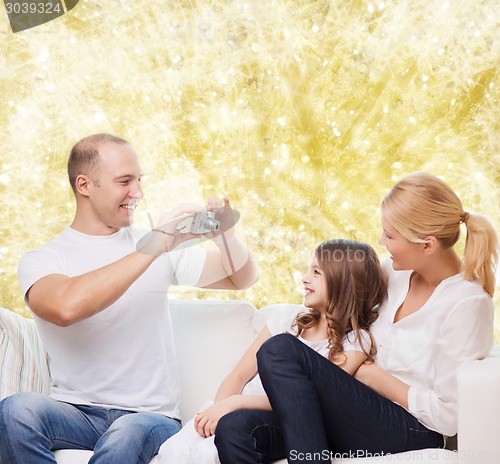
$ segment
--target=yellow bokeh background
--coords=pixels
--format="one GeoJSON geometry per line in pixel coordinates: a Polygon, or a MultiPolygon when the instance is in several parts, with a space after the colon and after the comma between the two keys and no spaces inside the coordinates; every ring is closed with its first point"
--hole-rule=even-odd
{"type": "Polygon", "coordinates": [[[26,314],[16,275],[18,260],[23,253],[46,242],[70,223],[75,208],[65,171],[69,149],[78,139],[95,132],[109,132],[128,139],[142,158],[146,198],[137,211],[137,223],[147,224],[147,212],[154,216],[182,201],[199,201],[227,193],[242,217],[238,228],[259,261],[262,279],[244,292],[211,292],[182,288],[173,291],[174,298],[238,298],[251,300],[258,308],[269,303],[302,301],[300,278],[316,243],[329,238],[346,237],[371,242],[384,258],[386,251],[377,245],[380,228],[379,201],[396,180],[413,171],[427,171],[444,178],[459,194],[466,210],[485,213],[499,231],[500,143],[500,16],[497,0],[438,1],[428,0],[349,1],[303,0],[201,0],[171,1],[81,0],[74,9],[54,21],[13,34],[4,7],[0,5],[0,150],[1,306],[26,314]]]}

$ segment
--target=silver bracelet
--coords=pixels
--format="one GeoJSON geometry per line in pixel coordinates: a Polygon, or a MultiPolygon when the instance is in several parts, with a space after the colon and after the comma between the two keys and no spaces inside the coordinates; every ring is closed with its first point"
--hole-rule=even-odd
{"type": "Polygon", "coordinates": [[[166,235],[170,236],[174,236],[177,234],[173,233],[167,232],[163,230],[155,228],[151,230],[153,231],[151,232],[159,232],[166,235]]]}

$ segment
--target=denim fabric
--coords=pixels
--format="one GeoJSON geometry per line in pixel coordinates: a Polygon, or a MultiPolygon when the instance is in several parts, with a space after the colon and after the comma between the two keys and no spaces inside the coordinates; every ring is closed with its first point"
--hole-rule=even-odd
{"type": "Polygon", "coordinates": [[[403,408],[378,394],[289,334],[280,334],[265,342],[257,355],[260,376],[273,408],[273,413],[261,411],[237,411],[221,419],[216,430],[216,443],[222,464],[234,464],[267,463],[279,458],[287,458],[289,463],[320,462],[330,462],[331,458],[379,456],[417,449],[443,447],[443,435],[425,428],[416,418],[403,408]]]}
{"type": "Polygon", "coordinates": [[[94,454],[88,464],[147,464],[158,451],[162,443],[168,438],[179,431],[181,426],[179,421],[155,413],[139,413],[128,411],[70,404],[57,401],[37,393],[20,393],[9,397],[0,402],[0,464],[56,464],[53,451],[60,449],[79,449],[94,450],[94,454]]]}
{"type": "Polygon", "coordinates": [[[215,444],[217,448],[221,464],[251,464],[255,463],[268,464],[274,461],[285,458],[286,454],[281,429],[274,413],[262,410],[237,410],[221,417],[217,425],[215,436],[215,444]]]}

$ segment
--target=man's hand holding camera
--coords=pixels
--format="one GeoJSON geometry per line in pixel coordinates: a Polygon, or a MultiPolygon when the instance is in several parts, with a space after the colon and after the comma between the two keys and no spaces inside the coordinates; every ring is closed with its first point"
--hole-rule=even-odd
{"type": "Polygon", "coordinates": [[[162,214],[156,227],[138,243],[138,251],[148,254],[157,255],[173,250],[181,244],[202,237],[214,240],[220,248],[222,244],[220,236],[225,233],[227,237],[234,237],[234,228],[237,218],[237,213],[231,207],[229,199],[226,195],[223,202],[216,198],[209,199],[207,204],[204,208],[194,203],[187,203],[181,204],[162,214]],[[181,224],[192,218],[190,224],[181,224]]]}
{"type": "Polygon", "coordinates": [[[206,213],[214,213],[213,220],[211,223],[214,227],[212,229],[206,236],[214,239],[224,234],[226,238],[234,237],[234,227],[239,217],[238,212],[232,209],[229,198],[230,197],[224,196],[223,204],[220,199],[215,198],[209,199],[207,206],[206,213]]]}

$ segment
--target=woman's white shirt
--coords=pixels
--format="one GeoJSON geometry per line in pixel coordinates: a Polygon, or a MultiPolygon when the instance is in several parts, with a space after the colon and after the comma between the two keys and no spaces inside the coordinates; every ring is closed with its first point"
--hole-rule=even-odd
{"type": "Polygon", "coordinates": [[[382,264],[389,277],[388,294],[380,308],[378,318],[371,327],[377,348],[376,363],[396,377],[410,386],[408,399],[410,412],[425,426],[448,436],[453,436],[457,431],[457,370],[465,362],[484,357],[488,354],[492,346],[494,307],[491,297],[484,291],[479,283],[464,280],[463,276],[458,274],[443,280],[434,291],[426,303],[416,312],[396,322],[394,318],[398,309],[404,301],[408,292],[412,271],[393,271],[391,260],[388,260],[382,264]]]}

